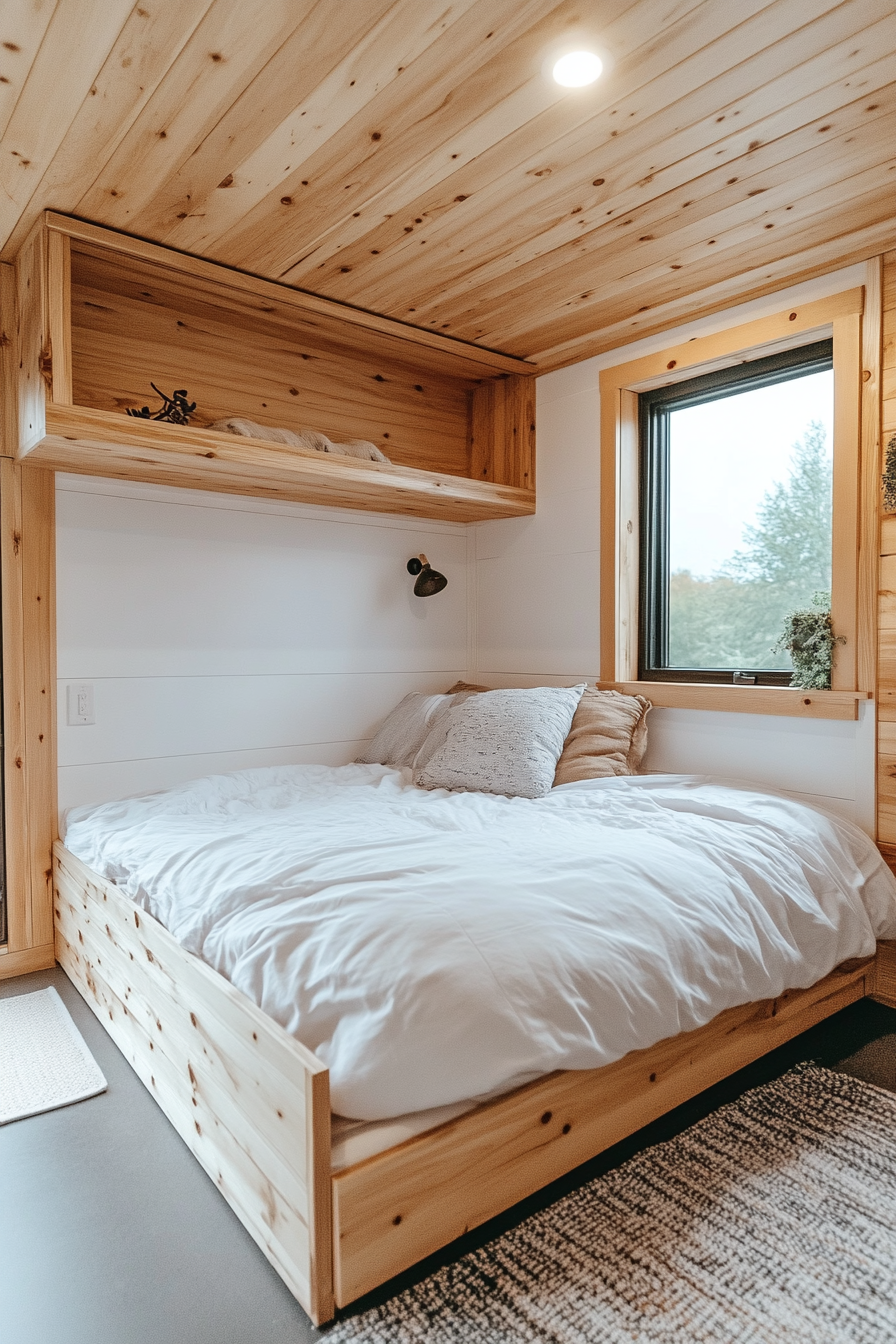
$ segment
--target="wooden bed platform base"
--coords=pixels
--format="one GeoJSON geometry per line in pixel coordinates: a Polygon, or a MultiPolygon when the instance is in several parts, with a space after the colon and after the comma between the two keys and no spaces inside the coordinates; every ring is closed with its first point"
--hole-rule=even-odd
{"type": "Polygon", "coordinates": [[[599,1070],[555,1073],[334,1175],[330,1174],[329,1076],[321,1062],[214,971],[182,948],[164,928],[57,843],[55,854],[57,959],[267,1257],[316,1324],[329,1320],[334,1311],[708,1087],[866,994],[896,1008],[896,943],[879,944],[877,956],[840,967],[813,987],[727,1011],[702,1028],[664,1041],[599,1070]]]}

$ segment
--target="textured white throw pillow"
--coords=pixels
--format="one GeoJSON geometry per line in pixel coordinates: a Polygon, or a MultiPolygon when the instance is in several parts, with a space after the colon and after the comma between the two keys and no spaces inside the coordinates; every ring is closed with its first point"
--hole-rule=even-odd
{"type": "Polygon", "coordinates": [[[407,694],[385,719],[364,752],[357,759],[357,763],[386,765],[395,768],[413,765],[417,753],[427,735],[435,717],[453,705],[457,697],[447,694],[427,695],[417,692],[407,694]]]}
{"type": "Polygon", "coordinates": [[[422,788],[485,792],[530,798],[545,796],[552,787],[555,770],[576,709],[585,688],[584,684],[571,688],[546,687],[490,691],[471,696],[440,715],[416,756],[414,782],[422,788]]]}

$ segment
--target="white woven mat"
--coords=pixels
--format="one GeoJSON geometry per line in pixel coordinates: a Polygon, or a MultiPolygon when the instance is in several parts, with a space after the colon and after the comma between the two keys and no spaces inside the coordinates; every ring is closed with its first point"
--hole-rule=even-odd
{"type": "Polygon", "coordinates": [[[0,999],[0,1125],[82,1100],[104,1091],[108,1084],[56,990],[51,987],[33,993],[0,999]]]}

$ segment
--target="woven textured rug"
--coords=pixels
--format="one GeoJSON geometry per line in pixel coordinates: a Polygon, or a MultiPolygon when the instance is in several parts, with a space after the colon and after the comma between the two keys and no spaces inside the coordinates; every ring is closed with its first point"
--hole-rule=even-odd
{"type": "Polygon", "coordinates": [[[896,1096],[852,1077],[805,1064],[714,1113],[674,1139],[649,1149],[381,1306],[337,1324],[326,1336],[328,1344],[530,1344],[816,1344],[893,1344],[896,1339],[896,1096]]]}
{"type": "Polygon", "coordinates": [[[31,993],[0,999],[0,1125],[95,1096],[106,1089],[106,1080],[56,990],[51,987],[31,993]]]}

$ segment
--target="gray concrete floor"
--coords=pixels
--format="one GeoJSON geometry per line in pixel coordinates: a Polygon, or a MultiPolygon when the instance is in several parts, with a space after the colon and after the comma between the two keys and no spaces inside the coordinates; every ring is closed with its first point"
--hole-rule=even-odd
{"type": "MultiPolygon", "coordinates": [[[[62,972],[58,969],[0,983],[0,996],[23,993],[52,984],[58,989],[110,1083],[99,1098],[0,1127],[0,1344],[303,1344],[326,1336],[315,1330],[62,972]]],[[[726,1100],[809,1057],[896,1090],[896,1013],[866,1001],[859,1003],[666,1117],[358,1304],[354,1314],[519,1221],[522,1217],[653,1142],[669,1137],[726,1100]]]]}

